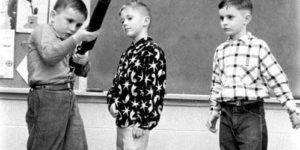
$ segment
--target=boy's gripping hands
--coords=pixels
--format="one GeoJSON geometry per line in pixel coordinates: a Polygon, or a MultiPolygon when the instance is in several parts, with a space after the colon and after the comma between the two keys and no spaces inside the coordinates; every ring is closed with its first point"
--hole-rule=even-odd
{"type": "Polygon", "coordinates": [[[83,28],[79,29],[74,35],[72,35],[73,38],[76,42],[78,44],[81,42],[85,41],[88,42],[93,40],[97,38],[100,33],[100,29],[96,31],[92,32],[90,32],[83,28]]]}
{"type": "Polygon", "coordinates": [[[211,110],[209,117],[207,121],[206,126],[210,132],[211,131],[213,133],[217,132],[216,125],[217,121],[220,116],[220,112],[216,110],[211,110]]]}
{"type": "Polygon", "coordinates": [[[74,53],[72,56],[74,62],[78,64],[85,65],[88,63],[89,59],[87,53],[86,53],[82,55],[74,53]]]}

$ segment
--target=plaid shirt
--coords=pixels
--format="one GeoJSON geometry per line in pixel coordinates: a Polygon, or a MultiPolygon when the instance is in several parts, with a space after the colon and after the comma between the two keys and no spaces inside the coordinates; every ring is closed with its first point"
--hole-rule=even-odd
{"type": "Polygon", "coordinates": [[[287,101],[293,99],[291,91],[289,87],[287,78],[282,69],[272,54],[268,46],[264,41],[253,36],[249,32],[247,34],[236,40],[229,39],[217,47],[214,57],[211,90],[210,103],[211,107],[217,109],[221,106],[217,105],[223,101],[233,101],[238,99],[255,100],[262,98],[267,98],[270,96],[268,85],[274,92],[279,101],[283,104],[287,101]]]}

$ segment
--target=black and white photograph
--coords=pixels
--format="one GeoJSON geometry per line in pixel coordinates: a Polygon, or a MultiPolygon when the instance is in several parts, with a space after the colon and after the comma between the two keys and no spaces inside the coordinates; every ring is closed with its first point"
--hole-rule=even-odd
{"type": "Polygon", "coordinates": [[[1,0],[0,5],[0,150],[300,150],[300,0],[294,0],[1,0]]]}

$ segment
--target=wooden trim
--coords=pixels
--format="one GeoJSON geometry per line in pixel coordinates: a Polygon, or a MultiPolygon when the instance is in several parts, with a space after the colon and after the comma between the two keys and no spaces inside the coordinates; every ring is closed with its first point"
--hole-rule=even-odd
{"type": "Polygon", "coordinates": [[[78,90],[83,91],[86,89],[87,89],[87,78],[83,77],[78,77],[78,82],[79,86],[78,84],[78,90]]]}
{"type": "MultiPolygon", "coordinates": [[[[186,94],[167,94],[165,97],[165,105],[170,106],[178,106],[199,107],[207,107],[209,106],[208,101],[209,97],[208,95],[186,94]]],[[[22,101],[26,101],[29,88],[4,88],[0,87],[0,100],[9,100],[22,101]]],[[[106,97],[107,91],[101,92],[86,92],[78,90],[74,90],[77,96],[78,101],[81,103],[101,103],[105,104],[106,102],[106,97]]],[[[276,107],[276,108],[280,106],[281,108],[281,106],[278,101],[274,98],[269,98],[271,99],[266,99],[265,102],[267,106],[276,107]]],[[[300,105],[300,99],[296,99],[296,103],[300,105]]]]}

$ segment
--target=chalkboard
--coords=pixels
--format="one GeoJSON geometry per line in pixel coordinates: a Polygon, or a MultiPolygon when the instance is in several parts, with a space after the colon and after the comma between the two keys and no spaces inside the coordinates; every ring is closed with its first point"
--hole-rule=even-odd
{"type": "MultiPolygon", "coordinates": [[[[211,75],[213,56],[215,48],[227,38],[224,33],[220,28],[218,10],[217,6],[220,0],[145,0],[143,1],[151,7],[153,21],[149,33],[158,44],[165,50],[167,62],[167,92],[181,94],[201,94],[208,95],[210,87],[211,75]]],[[[253,17],[252,21],[248,26],[248,30],[254,35],[266,41],[287,75],[294,95],[300,96],[300,83],[297,79],[300,77],[300,47],[299,43],[300,19],[300,2],[297,0],[284,1],[280,0],[253,0],[254,6],[253,17]]],[[[88,81],[88,87],[99,88],[106,90],[111,86],[121,53],[129,46],[131,41],[124,36],[119,19],[118,10],[125,1],[113,1],[110,6],[102,27],[103,31],[95,46],[94,50],[89,53],[92,61],[92,71],[89,76],[88,81]]]]}
{"type": "MultiPolygon", "coordinates": [[[[227,39],[219,25],[218,6],[219,0],[145,0],[143,1],[151,7],[153,20],[149,33],[153,38],[165,51],[167,62],[167,92],[181,94],[199,94],[208,95],[209,93],[213,56],[216,47],[227,39]]],[[[299,98],[300,96],[300,83],[298,80],[300,76],[300,10],[300,0],[290,0],[286,1],[278,0],[252,0],[254,7],[252,22],[248,26],[248,30],[254,35],[265,40],[285,72],[290,82],[290,86],[294,95],[299,98]]],[[[112,0],[102,27],[102,32],[96,43],[94,48],[89,54],[92,64],[92,70],[88,77],[88,88],[99,88],[106,90],[111,86],[114,75],[116,71],[121,53],[130,45],[131,40],[124,36],[119,19],[118,10],[126,1],[120,0],[112,0]]],[[[16,34],[15,53],[15,57],[14,64],[16,69],[26,53],[19,44],[26,39],[29,34],[16,34]]],[[[14,75],[14,79],[0,79],[0,87],[28,87],[20,76],[15,70],[14,75]]],[[[91,0],[91,11],[96,6],[97,0],[91,0]]]]}

